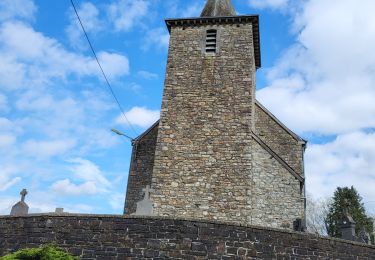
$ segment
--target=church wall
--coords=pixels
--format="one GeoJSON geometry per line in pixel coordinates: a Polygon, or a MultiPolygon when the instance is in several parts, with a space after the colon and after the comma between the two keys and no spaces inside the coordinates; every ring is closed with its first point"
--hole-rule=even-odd
{"type": "Polygon", "coordinates": [[[252,180],[252,192],[250,198],[251,212],[249,223],[262,226],[280,228],[293,229],[293,223],[297,218],[304,219],[304,205],[303,194],[301,191],[300,181],[289,172],[282,165],[257,143],[253,147],[253,167],[251,176],[252,180]]]}
{"type": "Polygon", "coordinates": [[[159,216],[168,216],[189,217],[199,219],[216,219],[241,223],[245,223],[249,209],[245,197],[250,186],[248,175],[251,169],[251,130],[253,126],[254,92],[255,84],[254,79],[255,67],[252,31],[252,24],[227,24],[214,27],[208,26],[172,27],[165,85],[153,175],[152,186],[155,192],[150,196],[154,203],[154,213],[159,216]],[[214,56],[204,54],[202,50],[207,29],[217,28],[219,53],[214,56]]]}
{"type": "Polygon", "coordinates": [[[302,175],[303,173],[303,157],[304,149],[301,142],[297,140],[287,131],[281,126],[267,113],[256,103],[255,110],[255,131],[260,138],[275,152],[298,173],[302,175]]]}
{"type": "Polygon", "coordinates": [[[82,215],[56,216],[52,215],[37,215],[25,217],[0,217],[0,257],[21,248],[34,247],[50,243],[54,243],[83,260],[163,259],[350,259],[373,260],[375,253],[375,247],[363,244],[331,238],[323,238],[315,235],[278,230],[253,226],[238,226],[219,223],[172,219],[152,218],[131,218],[120,216],[82,215]]]}
{"type": "Polygon", "coordinates": [[[148,185],[152,186],[151,185],[152,174],[154,161],[155,149],[158,131],[158,127],[156,126],[142,138],[133,145],[133,150],[132,154],[131,167],[129,173],[124,213],[129,214],[135,213],[136,209],[136,203],[144,198],[144,194],[142,190],[148,185]]]}

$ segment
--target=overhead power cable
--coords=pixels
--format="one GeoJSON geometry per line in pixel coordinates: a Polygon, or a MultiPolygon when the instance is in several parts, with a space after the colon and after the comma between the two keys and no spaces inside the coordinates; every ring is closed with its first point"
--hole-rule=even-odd
{"type": "Polygon", "coordinates": [[[81,27],[89,45],[92,52],[99,67],[108,87],[110,92],[117,104],[123,116],[130,127],[135,134],[137,135],[137,133],[135,129],[127,117],[117,97],[116,96],[114,91],[102,66],[101,65],[95,50],[89,38],[81,19],[79,15],[73,0],[70,0],[72,6],[74,10],[81,27]]]}

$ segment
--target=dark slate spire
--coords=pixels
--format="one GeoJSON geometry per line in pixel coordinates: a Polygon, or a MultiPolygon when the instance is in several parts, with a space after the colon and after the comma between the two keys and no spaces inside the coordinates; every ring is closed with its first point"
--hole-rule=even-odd
{"type": "Polygon", "coordinates": [[[236,16],[236,13],[233,7],[231,0],[207,0],[207,2],[201,14],[201,17],[213,17],[232,16],[236,16]]]}

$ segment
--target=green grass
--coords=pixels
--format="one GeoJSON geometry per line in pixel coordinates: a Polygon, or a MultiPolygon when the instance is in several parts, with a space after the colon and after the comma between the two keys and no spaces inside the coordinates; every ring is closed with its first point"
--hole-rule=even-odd
{"type": "Polygon", "coordinates": [[[67,253],[61,249],[53,245],[48,245],[40,248],[24,249],[18,251],[0,258],[0,260],[78,260],[79,258],[74,257],[67,253]]]}

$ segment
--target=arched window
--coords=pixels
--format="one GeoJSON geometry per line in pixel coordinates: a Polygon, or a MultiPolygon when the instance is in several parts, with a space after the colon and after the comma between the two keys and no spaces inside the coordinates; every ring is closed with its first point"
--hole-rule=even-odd
{"type": "Polygon", "coordinates": [[[206,35],[206,44],[205,49],[206,53],[210,53],[214,54],[216,53],[217,45],[217,30],[213,29],[209,29],[211,30],[207,30],[206,35]]]}

